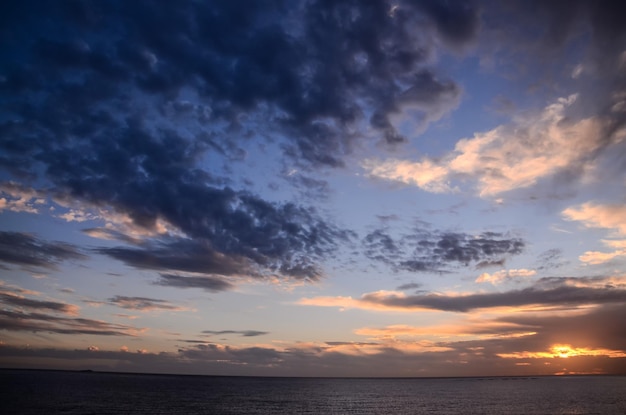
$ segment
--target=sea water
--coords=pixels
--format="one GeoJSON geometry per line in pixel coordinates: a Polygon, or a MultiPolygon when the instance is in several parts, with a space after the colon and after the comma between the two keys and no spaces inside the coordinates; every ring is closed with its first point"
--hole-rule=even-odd
{"type": "Polygon", "coordinates": [[[626,376],[577,376],[489,378],[382,378],[275,378],[154,375],[44,371],[0,370],[0,414],[192,414],[525,414],[626,414],[626,376]]]}

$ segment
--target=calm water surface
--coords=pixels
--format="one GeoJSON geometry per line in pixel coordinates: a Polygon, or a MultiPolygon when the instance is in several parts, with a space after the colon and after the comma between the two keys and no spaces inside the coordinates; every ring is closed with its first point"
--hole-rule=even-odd
{"type": "Polygon", "coordinates": [[[416,379],[357,379],[218,377],[122,374],[41,371],[0,370],[0,414],[132,414],[136,413],[157,414],[526,414],[626,414],[626,376],[592,376],[570,377],[416,379]]]}

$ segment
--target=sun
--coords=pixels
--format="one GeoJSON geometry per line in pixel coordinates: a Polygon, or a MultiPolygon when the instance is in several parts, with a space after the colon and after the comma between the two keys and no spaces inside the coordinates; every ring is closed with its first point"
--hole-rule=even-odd
{"type": "Polygon", "coordinates": [[[614,358],[618,357],[621,358],[626,356],[625,352],[621,350],[614,350],[599,348],[596,349],[584,347],[573,347],[568,344],[554,344],[550,349],[550,353],[545,357],[562,358],[568,358],[578,356],[606,356],[610,358],[614,358]]]}
{"type": "Polygon", "coordinates": [[[571,345],[565,344],[556,344],[551,347],[551,350],[553,357],[564,358],[568,358],[572,356],[576,356],[580,354],[577,350],[571,347],[571,345]]]}

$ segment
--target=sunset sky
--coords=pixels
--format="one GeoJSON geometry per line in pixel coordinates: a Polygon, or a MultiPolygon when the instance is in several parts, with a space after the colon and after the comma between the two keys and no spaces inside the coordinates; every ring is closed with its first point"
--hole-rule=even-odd
{"type": "Polygon", "coordinates": [[[626,372],[626,10],[622,1],[267,0],[181,1],[14,1],[0,3],[0,367],[74,369],[220,375],[312,376],[492,376],[626,372]]]}

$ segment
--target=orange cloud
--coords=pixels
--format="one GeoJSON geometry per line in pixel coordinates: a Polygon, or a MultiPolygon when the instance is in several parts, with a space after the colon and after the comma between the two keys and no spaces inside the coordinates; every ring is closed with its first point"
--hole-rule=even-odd
{"type": "Polygon", "coordinates": [[[583,347],[574,347],[568,344],[555,344],[547,351],[531,352],[527,351],[519,352],[497,354],[497,356],[504,358],[523,359],[550,358],[567,358],[581,356],[605,356],[611,358],[622,358],[626,357],[626,353],[620,350],[601,349],[603,348],[594,349],[583,347]]]}
{"type": "Polygon", "coordinates": [[[480,309],[499,310],[542,310],[591,306],[597,304],[613,304],[626,301],[626,285],[622,284],[623,277],[597,278],[543,278],[530,287],[500,292],[483,292],[460,294],[420,293],[409,295],[403,292],[391,291],[379,291],[363,294],[358,300],[351,297],[317,297],[300,299],[296,304],[328,307],[338,307],[343,310],[353,308],[368,310],[413,312],[418,311],[443,311],[465,313],[480,309]]]}
{"type": "Polygon", "coordinates": [[[611,229],[621,235],[626,235],[626,205],[622,204],[597,204],[589,202],[575,207],[566,208],[562,213],[567,220],[581,222],[586,228],[600,228],[611,229]]]}
{"type": "Polygon", "coordinates": [[[0,193],[3,197],[0,198],[0,212],[7,210],[15,212],[23,212],[36,214],[39,213],[39,207],[45,203],[45,196],[43,192],[33,189],[11,181],[8,182],[0,183],[0,193]]]}
{"type": "Polygon", "coordinates": [[[458,179],[464,180],[469,179],[477,181],[477,190],[481,196],[493,196],[513,189],[531,186],[542,178],[549,176],[569,166],[595,150],[602,144],[599,139],[604,122],[597,118],[589,118],[574,122],[568,121],[565,110],[577,100],[577,95],[570,95],[546,107],[538,114],[515,118],[510,125],[503,125],[485,133],[476,133],[474,137],[459,140],[453,151],[438,160],[425,158],[420,161],[392,160],[367,160],[362,164],[371,176],[410,184],[431,192],[451,192],[457,189],[451,182],[458,179]]]}
{"type": "Polygon", "coordinates": [[[608,246],[617,249],[611,252],[590,251],[586,251],[583,255],[579,256],[579,261],[593,265],[604,263],[609,261],[615,258],[626,255],[626,240],[603,240],[603,243],[608,246]]]}
{"type": "Polygon", "coordinates": [[[537,333],[529,330],[526,328],[514,323],[497,321],[483,320],[473,320],[465,319],[452,324],[446,324],[431,326],[426,326],[392,325],[380,328],[365,327],[354,330],[355,334],[369,337],[378,340],[385,340],[403,338],[437,338],[450,339],[450,337],[471,337],[476,339],[493,338],[509,338],[529,336],[537,333]]]}
{"type": "Polygon", "coordinates": [[[405,292],[382,290],[365,294],[360,298],[356,299],[350,296],[334,296],[336,297],[325,296],[309,298],[302,298],[296,303],[302,305],[324,307],[336,307],[343,311],[347,309],[357,309],[379,311],[394,311],[401,312],[414,311],[419,308],[422,311],[433,311],[425,307],[415,307],[408,311],[406,307],[400,306],[396,307],[383,304],[376,302],[375,300],[390,296],[396,296],[402,298],[406,297],[405,292]]]}
{"type": "Polygon", "coordinates": [[[474,281],[478,283],[489,282],[494,285],[502,283],[508,280],[521,277],[524,278],[536,275],[536,270],[520,269],[511,269],[509,270],[503,270],[496,272],[492,274],[486,273],[482,274],[474,281]]]}

